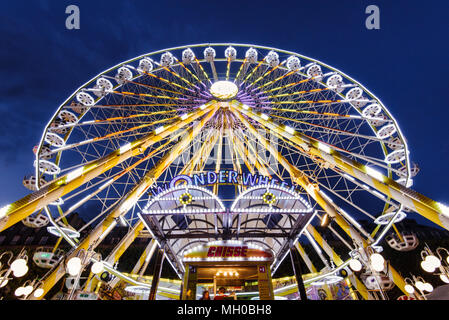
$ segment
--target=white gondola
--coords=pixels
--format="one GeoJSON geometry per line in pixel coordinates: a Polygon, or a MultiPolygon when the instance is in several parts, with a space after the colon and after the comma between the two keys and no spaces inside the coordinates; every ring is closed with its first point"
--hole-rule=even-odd
{"type": "Polygon", "coordinates": [[[60,118],[56,118],[50,125],[48,130],[51,132],[53,132],[58,134],[65,135],[67,132],[68,134],[69,128],[67,127],[63,127],[63,122],[60,118]]]}
{"type": "Polygon", "coordinates": [[[40,154],[39,155],[39,159],[48,160],[49,160],[55,156],[55,154],[53,153],[51,153],[51,148],[47,145],[43,145],[41,148],[40,154]]]}
{"type": "Polygon", "coordinates": [[[343,91],[344,88],[342,86],[344,85],[343,78],[338,74],[334,74],[327,79],[326,84],[332,90],[339,93],[343,91]]]}
{"type": "Polygon", "coordinates": [[[73,113],[69,111],[65,110],[63,110],[58,114],[58,118],[60,118],[63,124],[64,125],[73,124],[77,122],[78,121],[78,117],[73,113]]]}
{"type": "Polygon", "coordinates": [[[388,121],[388,117],[386,115],[382,114],[373,119],[369,120],[369,121],[373,126],[378,127],[383,125],[388,121]]]}
{"type": "Polygon", "coordinates": [[[129,81],[132,79],[133,75],[131,71],[127,68],[126,67],[122,67],[120,68],[119,68],[115,77],[116,80],[118,84],[122,85],[128,81],[129,81]]]}
{"type": "Polygon", "coordinates": [[[89,109],[81,103],[74,101],[73,100],[69,107],[75,112],[79,114],[83,114],[89,109]]]}
{"type": "Polygon", "coordinates": [[[349,100],[352,105],[357,108],[360,108],[367,104],[370,101],[366,99],[363,99],[363,91],[361,88],[357,87],[350,89],[346,94],[346,99],[349,100]]]}
{"type": "MultiPolygon", "coordinates": [[[[410,171],[411,177],[414,177],[419,173],[420,169],[416,163],[412,163],[411,168],[410,166],[410,171]]],[[[405,165],[398,169],[398,172],[399,170],[401,176],[406,177],[408,173],[407,166],[406,167],[405,165]]]]}
{"type": "Polygon", "coordinates": [[[414,233],[410,232],[401,232],[400,234],[403,240],[399,239],[398,235],[394,233],[389,235],[385,238],[389,246],[394,249],[398,251],[402,251],[404,252],[413,250],[419,245],[419,241],[417,237],[414,233]]]}
{"type": "Polygon", "coordinates": [[[395,150],[401,149],[405,147],[404,146],[400,138],[398,137],[390,137],[390,139],[388,141],[387,145],[390,149],[395,150]]]}
{"type": "Polygon", "coordinates": [[[93,97],[89,94],[85,92],[79,92],[76,96],[77,101],[87,107],[93,106],[95,103],[95,101],[93,97]]]}
{"type": "Polygon", "coordinates": [[[277,67],[275,66],[279,65],[279,56],[276,52],[272,51],[270,51],[267,55],[265,59],[269,66],[272,67],[277,67]]]}
{"type": "Polygon", "coordinates": [[[309,78],[311,78],[313,77],[315,81],[321,81],[322,79],[323,73],[321,68],[322,67],[317,64],[313,64],[309,67],[308,68],[306,73],[309,78]]]}
{"type": "Polygon", "coordinates": [[[385,139],[390,137],[397,132],[396,126],[393,124],[388,124],[384,126],[377,132],[377,137],[381,139],[385,139]]]}
{"type": "Polygon", "coordinates": [[[162,54],[161,58],[160,63],[163,67],[169,67],[173,64],[175,60],[173,56],[170,52],[165,52],[167,53],[162,54]]]}
{"type": "Polygon", "coordinates": [[[41,247],[37,248],[34,254],[32,259],[35,264],[39,267],[47,269],[50,269],[54,267],[60,260],[64,255],[64,251],[60,249],[55,249],[57,250],[53,251],[53,248],[48,248],[41,247]]]}
{"type": "Polygon", "coordinates": [[[374,103],[367,106],[367,107],[363,109],[362,114],[365,117],[371,119],[371,118],[375,118],[381,113],[382,109],[380,105],[376,103],[374,103]]]}
{"type": "Polygon", "coordinates": [[[231,46],[229,46],[225,51],[225,57],[230,60],[233,61],[235,60],[237,56],[237,52],[235,48],[231,46]]]}
{"type": "Polygon", "coordinates": [[[35,215],[31,215],[22,220],[21,220],[24,225],[28,227],[37,229],[40,228],[44,227],[49,224],[49,218],[42,214],[37,214],[35,215]]]}
{"type": "MultiPolygon", "coordinates": [[[[39,172],[50,175],[57,175],[60,173],[61,169],[55,164],[49,161],[45,160],[39,160],[39,172]]],[[[36,167],[36,161],[34,161],[34,167],[36,167]]]]}
{"type": "Polygon", "coordinates": [[[211,47],[209,47],[204,50],[204,57],[207,62],[212,62],[214,59],[216,55],[216,51],[211,47]]]}
{"type": "Polygon", "coordinates": [[[189,48],[186,48],[182,53],[182,62],[185,64],[190,64],[194,61],[195,57],[195,55],[193,51],[189,48]]]}
{"type": "Polygon", "coordinates": [[[96,84],[94,87],[95,90],[94,93],[97,97],[104,97],[107,93],[113,89],[113,84],[107,79],[102,77],[98,79],[97,78],[96,84]]]}
{"type": "Polygon", "coordinates": [[[251,48],[247,50],[245,54],[245,58],[247,59],[248,63],[256,63],[258,59],[258,53],[256,49],[252,48],[251,48]]]}
{"type": "Polygon", "coordinates": [[[45,137],[45,142],[49,144],[51,146],[59,148],[59,147],[63,147],[65,144],[65,143],[64,139],[60,137],[56,134],[54,133],[48,132],[45,137]]]}
{"type": "MultiPolygon", "coordinates": [[[[33,175],[29,176],[25,176],[22,182],[25,188],[32,191],[36,191],[38,190],[36,186],[36,177],[33,175]]],[[[46,184],[47,183],[44,178],[40,178],[39,181],[40,181],[39,185],[42,186],[46,184]]]]}
{"type": "Polygon", "coordinates": [[[400,150],[396,150],[389,154],[385,157],[385,162],[389,164],[393,164],[401,162],[405,160],[406,158],[406,154],[404,149],[398,149],[400,150]]]}
{"type": "Polygon", "coordinates": [[[300,59],[298,57],[294,56],[291,56],[287,59],[286,64],[287,68],[290,72],[293,71],[300,69],[301,65],[300,59]]]}
{"type": "Polygon", "coordinates": [[[139,61],[139,65],[137,69],[138,72],[141,73],[148,73],[152,71],[153,69],[153,63],[151,59],[149,58],[145,58],[139,61]]]}

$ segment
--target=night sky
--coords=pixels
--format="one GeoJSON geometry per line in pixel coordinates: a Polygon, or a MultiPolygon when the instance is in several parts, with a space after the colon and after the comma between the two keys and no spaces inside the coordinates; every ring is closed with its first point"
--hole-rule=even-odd
{"type": "Polygon", "coordinates": [[[17,200],[29,192],[22,185],[23,176],[33,173],[34,156],[32,149],[38,142],[44,128],[60,104],[78,87],[105,69],[139,55],[166,48],[196,43],[231,42],[264,45],[296,52],[319,60],[339,69],[360,82],[381,99],[399,123],[408,142],[412,159],[422,170],[414,180],[414,189],[435,200],[448,204],[449,114],[449,1],[379,1],[375,0],[249,1],[77,1],[1,0],[0,17],[1,46],[0,51],[0,207],[17,200]],[[78,5],[81,12],[81,30],[67,30],[65,9],[70,4],[78,5]],[[380,7],[380,30],[368,30],[365,26],[365,9],[370,3],[380,7]]]}

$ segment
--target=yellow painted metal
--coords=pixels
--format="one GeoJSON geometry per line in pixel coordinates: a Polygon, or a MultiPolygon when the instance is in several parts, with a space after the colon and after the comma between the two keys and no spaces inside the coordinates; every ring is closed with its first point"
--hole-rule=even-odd
{"type": "Polygon", "coordinates": [[[304,262],[305,262],[308,268],[311,273],[316,273],[317,271],[317,270],[308,256],[304,249],[298,241],[297,243],[296,241],[295,246],[304,262]]]}
{"type": "MultiPolygon", "coordinates": [[[[263,138],[251,124],[238,112],[234,108],[230,108],[239,119],[260,142],[290,174],[292,180],[301,186],[317,203],[325,212],[329,214],[340,227],[357,243],[360,248],[366,248],[369,244],[342,216],[336,207],[325,198],[321,194],[317,185],[310,183],[306,177],[295,167],[290,164],[267,140],[263,138]]],[[[391,280],[404,292],[406,292],[404,287],[405,285],[405,281],[395,269],[390,264],[390,270],[391,280]]],[[[234,107],[237,104],[233,104],[234,107]]]]}
{"type": "Polygon", "coordinates": [[[366,166],[356,161],[346,157],[328,145],[312,139],[297,131],[293,133],[286,131],[285,126],[277,123],[268,117],[252,111],[252,109],[238,102],[231,104],[240,112],[263,125],[296,144],[299,150],[313,159],[317,157],[323,160],[332,167],[337,167],[347,174],[359,179],[368,185],[389,197],[397,201],[440,226],[449,230],[449,219],[448,214],[449,209],[435,201],[428,198],[411,189],[405,187],[380,173],[374,173],[366,166]]]}
{"type": "MultiPolygon", "coordinates": [[[[94,250],[110,230],[118,217],[125,214],[145,193],[157,180],[160,176],[177,157],[181,154],[184,149],[199,133],[204,126],[214,115],[218,108],[217,104],[214,104],[212,110],[208,109],[208,114],[195,126],[189,134],[183,137],[181,141],[173,147],[172,151],[166,155],[157,163],[153,169],[149,170],[138,184],[132,188],[112,210],[104,220],[90,232],[88,236],[71,252],[67,259],[75,256],[81,250],[94,250]]],[[[61,264],[43,279],[42,284],[38,287],[44,289],[44,294],[39,298],[30,297],[27,299],[42,299],[45,295],[65,274],[65,264],[61,264]]]]}
{"type": "MultiPolygon", "coordinates": [[[[223,128],[220,128],[219,142],[218,145],[216,160],[215,168],[215,172],[220,172],[221,165],[222,159],[223,138],[223,128]]],[[[214,194],[217,194],[218,196],[218,190],[219,184],[214,184],[213,189],[214,194]]]]}
{"type": "Polygon", "coordinates": [[[129,247],[139,235],[144,228],[144,225],[142,221],[138,221],[133,227],[121,240],[108,256],[105,260],[107,262],[112,265],[116,263],[123,254],[129,247]]]}
{"type": "Polygon", "coordinates": [[[0,232],[30,215],[34,212],[55,201],[101,174],[107,171],[131,157],[141,154],[150,146],[164,139],[174,132],[211,111],[217,109],[215,101],[206,105],[204,109],[199,109],[186,117],[181,117],[159,133],[153,132],[145,137],[132,142],[129,150],[123,152],[117,150],[102,158],[92,162],[84,167],[82,173],[78,176],[69,179],[71,172],[55,180],[34,193],[30,194],[6,207],[7,208],[0,219],[0,232]]]}
{"type": "Polygon", "coordinates": [[[233,108],[231,108],[234,114],[248,129],[258,140],[288,172],[291,177],[292,181],[296,183],[302,187],[318,204],[328,214],[354,239],[358,242],[361,247],[366,247],[367,245],[366,241],[361,236],[357,237],[358,233],[340,214],[336,209],[333,204],[329,202],[326,198],[324,198],[320,192],[318,185],[311,183],[303,173],[287,161],[275,147],[271,144],[250,124],[248,120],[243,117],[242,114],[233,108]]]}
{"type": "MultiPolygon", "coordinates": [[[[310,234],[336,265],[341,265],[345,262],[341,258],[323,238],[313,226],[309,224],[307,227],[307,230],[310,234]]],[[[354,277],[355,282],[353,284],[358,291],[365,300],[372,299],[372,296],[362,281],[359,280],[358,277],[354,277]]]]}

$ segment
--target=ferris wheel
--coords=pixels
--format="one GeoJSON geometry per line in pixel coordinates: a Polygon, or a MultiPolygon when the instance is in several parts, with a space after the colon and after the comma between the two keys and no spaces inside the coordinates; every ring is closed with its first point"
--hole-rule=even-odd
{"type": "MultiPolygon", "coordinates": [[[[106,70],[84,84],[62,103],[46,125],[39,143],[35,148],[34,173],[24,178],[23,185],[34,193],[2,209],[2,230],[19,221],[32,228],[49,227],[53,234],[64,237],[75,249],[92,248],[117,224],[137,228],[140,213],[156,194],[151,192],[180,175],[190,176],[207,171],[233,170],[240,178],[244,173],[269,177],[273,181],[294,187],[299,197],[311,205],[316,217],[304,232],[306,238],[326,251],[327,258],[317,251],[326,266],[334,254],[312,225],[330,226],[331,230],[346,246],[352,258],[356,258],[358,249],[369,247],[378,252],[382,240],[395,223],[399,223],[408,213],[417,212],[441,226],[448,228],[447,208],[409,189],[419,169],[411,160],[408,145],[395,118],[379,98],[350,76],[322,62],[293,52],[255,45],[218,43],[183,46],[157,51],[131,59],[106,70]],[[78,211],[88,223],[76,230],[66,222],[66,216],[78,211]],[[82,241],[80,235],[89,228],[93,229],[82,241]]],[[[210,186],[212,194],[225,202],[230,190],[226,183],[210,186]]],[[[399,241],[390,244],[404,251],[416,245],[416,238],[399,236],[399,241]]],[[[214,228],[213,217],[192,222],[191,229],[214,228]]],[[[399,274],[391,267],[388,276],[399,286],[403,286],[399,274]]],[[[245,192],[246,186],[234,186],[235,197],[245,192]]],[[[266,192],[263,199],[274,203],[275,194],[266,192]]],[[[306,255],[298,239],[298,250],[306,255]]],[[[341,264],[344,260],[338,259],[330,264],[341,264]]],[[[196,194],[210,194],[202,190],[196,194]]],[[[170,226],[176,229],[176,220],[170,226]]]]}

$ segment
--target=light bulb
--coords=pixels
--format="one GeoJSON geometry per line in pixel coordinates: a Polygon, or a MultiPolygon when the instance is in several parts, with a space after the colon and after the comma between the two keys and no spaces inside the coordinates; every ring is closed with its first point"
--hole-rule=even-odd
{"type": "Polygon", "coordinates": [[[67,269],[68,273],[72,276],[77,276],[81,269],[81,259],[77,257],[74,257],[70,259],[67,264],[67,269]]]}
{"type": "Polygon", "coordinates": [[[28,266],[24,265],[26,266],[21,266],[17,268],[14,270],[13,271],[13,275],[18,278],[22,277],[23,276],[27,273],[29,269],[28,266]]]}
{"type": "Polygon", "coordinates": [[[14,295],[18,297],[23,295],[24,293],[24,287],[19,287],[15,290],[14,294],[16,294],[14,295]]]}
{"type": "Polygon", "coordinates": [[[424,282],[423,289],[428,292],[432,292],[434,288],[433,287],[430,283],[425,283],[424,282]]]}
{"type": "Polygon", "coordinates": [[[45,289],[40,288],[36,289],[34,293],[33,292],[34,297],[38,298],[42,296],[44,292],[44,290],[45,289]]]}
{"type": "Polygon", "coordinates": [[[34,290],[33,286],[29,285],[25,287],[24,286],[23,293],[26,297],[27,296],[32,293],[33,289],[34,290]]]}
{"type": "Polygon", "coordinates": [[[435,268],[437,268],[441,266],[441,262],[436,256],[432,255],[428,255],[427,257],[426,255],[425,261],[426,261],[435,268]]]}
{"type": "Polygon", "coordinates": [[[6,286],[9,280],[7,278],[1,277],[0,278],[0,288],[2,288],[6,286]]]}
{"type": "Polygon", "coordinates": [[[431,273],[435,271],[435,267],[427,260],[425,260],[421,262],[421,265],[422,269],[426,271],[427,272],[431,273]]]}
{"type": "Polygon", "coordinates": [[[94,274],[98,274],[102,272],[104,270],[104,266],[102,262],[96,262],[92,265],[91,270],[91,272],[94,274]]]}
{"type": "Polygon", "coordinates": [[[352,270],[356,272],[360,271],[362,269],[362,265],[360,261],[356,259],[351,259],[349,263],[349,265],[352,270]]]}
{"type": "Polygon", "coordinates": [[[381,254],[375,253],[371,255],[370,258],[371,265],[374,270],[378,272],[383,271],[384,267],[384,263],[385,261],[381,254]]]}
{"type": "Polygon", "coordinates": [[[424,291],[424,284],[423,282],[418,280],[418,281],[415,282],[415,286],[421,291],[424,291]]]}
{"type": "Polygon", "coordinates": [[[410,294],[412,294],[415,290],[413,286],[409,284],[406,284],[404,287],[405,291],[410,294]]]}
{"type": "Polygon", "coordinates": [[[18,277],[22,277],[24,275],[28,272],[28,268],[25,259],[19,258],[21,259],[17,259],[11,263],[11,269],[13,272],[14,276],[18,277]]]}
{"type": "Polygon", "coordinates": [[[446,260],[449,265],[449,255],[446,259],[446,260]]]}
{"type": "Polygon", "coordinates": [[[440,277],[441,280],[446,283],[449,283],[449,279],[445,274],[441,274],[440,277]]]}

